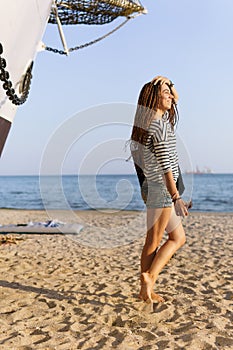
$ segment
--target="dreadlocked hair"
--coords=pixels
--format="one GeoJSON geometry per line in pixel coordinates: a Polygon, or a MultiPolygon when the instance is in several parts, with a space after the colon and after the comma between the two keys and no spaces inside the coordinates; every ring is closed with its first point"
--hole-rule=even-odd
{"type": "MultiPolygon", "coordinates": [[[[158,108],[160,95],[161,91],[161,86],[159,81],[155,86],[153,82],[147,82],[143,87],[140,92],[135,116],[134,120],[134,124],[132,129],[131,140],[131,144],[130,146],[132,155],[137,172],[144,168],[143,153],[142,151],[148,137],[148,129],[153,119],[158,108]]],[[[179,118],[178,111],[175,103],[173,103],[171,109],[167,113],[167,117],[173,129],[174,129],[178,122],[179,118]]],[[[170,91],[171,91],[170,85],[169,87],[170,91]]]]}
{"type": "MultiPolygon", "coordinates": [[[[154,85],[153,81],[145,84],[140,92],[138,100],[137,108],[135,116],[134,123],[131,136],[131,140],[143,144],[145,144],[148,135],[147,131],[153,119],[158,106],[161,88],[160,83],[154,85]]],[[[178,122],[179,118],[178,111],[175,103],[173,103],[171,108],[168,112],[168,119],[173,129],[178,122]]]]}

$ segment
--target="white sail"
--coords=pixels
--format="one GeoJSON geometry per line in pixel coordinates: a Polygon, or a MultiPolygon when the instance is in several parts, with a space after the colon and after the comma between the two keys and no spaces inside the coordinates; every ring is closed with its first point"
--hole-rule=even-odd
{"type": "MultiPolygon", "coordinates": [[[[50,15],[52,0],[12,0],[8,1],[4,0],[0,0],[0,40],[3,50],[1,57],[6,60],[6,70],[10,76],[9,80],[12,82],[12,86],[15,90],[16,94],[20,96],[20,85],[27,70],[32,61],[34,60],[50,15]]],[[[3,82],[0,80],[0,153],[3,146],[11,124],[14,118],[17,108],[9,99],[6,94],[6,90],[3,89],[3,82]],[[8,132],[4,127],[5,125],[8,130],[8,132]]]]}

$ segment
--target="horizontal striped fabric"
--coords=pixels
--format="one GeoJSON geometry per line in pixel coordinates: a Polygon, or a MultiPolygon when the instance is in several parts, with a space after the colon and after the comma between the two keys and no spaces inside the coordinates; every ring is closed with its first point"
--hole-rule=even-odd
{"type": "Polygon", "coordinates": [[[167,173],[168,171],[172,171],[175,183],[179,175],[178,164],[178,157],[176,149],[176,138],[175,133],[171,125],[167,119],[163,117],[162,119],[157,119],[153,120],[149,128],[148,132],[148,136],[146,144],[144,148],[144,173],[148,181],[163,183],[163,174],[167,173]]]}

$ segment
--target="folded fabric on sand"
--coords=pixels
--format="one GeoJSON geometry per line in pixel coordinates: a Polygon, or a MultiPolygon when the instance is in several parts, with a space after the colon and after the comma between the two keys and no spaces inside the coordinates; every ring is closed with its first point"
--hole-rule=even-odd
{"type": "Polygon", "coordinates": [[[2,226],[0,224],[0,233],[53,233],[76,234],[80,232],[81,231],[83,227],[81,224],[75,223],[68,223],[60,222],[57,220],[48,220],[50,221],[42,222],[30,222],[27,224],[13,224],[2,226]]]}

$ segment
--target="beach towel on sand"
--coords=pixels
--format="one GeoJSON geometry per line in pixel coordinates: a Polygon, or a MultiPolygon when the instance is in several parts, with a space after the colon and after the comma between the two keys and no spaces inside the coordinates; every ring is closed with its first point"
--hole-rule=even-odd
{"type": "Polygon", "coordinates": [[[57,220],[48,220],[50,221],[42,222],[30,222],[27,224],[17,224],[3,225],[5,226],[0,225],[0,233],[58,233],[71,234],[75,234],[79,233],[82,229],[84,227],[80,224],[76,223],[66,223],[60,222],[57,220]]]}

